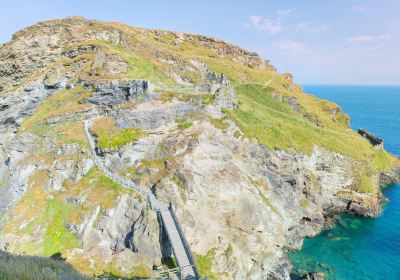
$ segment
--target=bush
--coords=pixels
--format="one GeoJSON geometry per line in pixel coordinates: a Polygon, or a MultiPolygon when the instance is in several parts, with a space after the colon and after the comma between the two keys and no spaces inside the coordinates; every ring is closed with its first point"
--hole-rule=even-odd
{"type": "Polygon", "coordinates": [[[178,124],[178,128],[179,128],[185,129],[190,127],[194,124],[190,121],[186,120],[177,120],[176,123],[178,124]]]}

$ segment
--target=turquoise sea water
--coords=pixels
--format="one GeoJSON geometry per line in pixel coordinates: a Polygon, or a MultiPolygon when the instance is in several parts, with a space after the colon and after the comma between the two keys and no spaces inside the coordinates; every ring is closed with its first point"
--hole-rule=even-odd
{"type": "MultiPolygon", "coordinates": [[[[384,206],[384,210],[381,216],[377,218],[366,218],[343,215],[337,215],[338,222],[335,227],[325,231],[315,238],[306,239],[301,251],[289,254],[294,267],[293,271],[300,274],[309,271],[324,271],[328,279],[335,280],[400,280],[400,183],[385,187],[383,194],[391,201],[384,206]]],[[[355,86],[303,85],[305,92],[336,102],[350,115],[352,129],[363,127],[384,139],[386,149],[393,154],[400,156],[400,86],[355,86]]]]}

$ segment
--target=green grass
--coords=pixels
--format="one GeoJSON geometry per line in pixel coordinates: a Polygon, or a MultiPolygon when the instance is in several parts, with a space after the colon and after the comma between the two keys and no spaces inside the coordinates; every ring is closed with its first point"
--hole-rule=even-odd
{"type": "Polygon", "coordinates": [[[98,145],[102,148],[108,148],[115,149],[119,147],[125,146],[126,144],[134,142],[144,135],[144,132],[139,128],[127,128],[122,130],[118,133],[111,135],[107,134],[104,130],[99,135],[98,141],[98,145]]]}
{"type": "Polygon", "coordinates": [[[155,84],[161,83],[168,85],[175,85],[174,80],[170,77],[164,74],[157,66],[155,62],[150,59],[136,53],[131,50],[125,49],[123,47],[102,42],[101,44],[117,54],[123,59],[125,60],[128,65],[128,70],[125,76],[135,79],[146,79],[155,84]]]}
{"type": "Polygon", "coordinates": [[[176,120],[177,125],[178,123],[178,128],[185,129],[190,127],[194,124],[191,121],[182,119],[177,119],[179,120],[176,120]]]}
{"type": "MultiPolygon", "coordinates": [[[[186,92],[184,92],[176,90],[174,91],[168,90],[163,92],[162,92],[158,98],[160,100],[164,102],[169,102],[173,100],[175,98],[180,101],[185,102],[193,102],[200,101],[202,106],[204,107],[208,105],[213,103],[215,101],[215,97],[213,95],[209,94],[194,94],[186,92]]],[[[192,90],[194,89],[189,89],[192,90]]]]}
{"type": "Polygon", "coordinates": [[[279,212],[277,210],[272,204],[268,198],[262,193],[258,186],[256,186],[257,190],[258,190],[259,194],[262,198],[265,203],[269,206],[271,210],[280,216],[281,216],[279,212]]]}
{"type": "Polygon", "coordinates": [[[143,264],[139,264],[130,269],[129,273],[124,274],[118,269],[116,268],[116,264],[112,262],[108,264],[102,269],[102,273],[96,276],[106,277],[110,277],[113,279],[119,279],[123,280],[134,279],[149,279],[151,276],[151,270],[143,264]]]}
{"type": "Polygon", "coordinates": [[[225,249],[223,255],[226,255],[224,256],[229,257],[233,252],[233,248],[232,244],[228,244],[227,248],[225,249]]]}
{"type": "Polygon", "coordinates": [[[126,168],[125,168],[121,171],[121,175],[122,175],[131,179],[135,179],[143,177],[143,174],[141,174],[138,172],[138,168],[134,166],[130,166],[126,168]]]}
{"type": "Polygon", "coordinates": [[[175,258],[171,256],[167,256],[169,257],[162,258],[162,263],[165,269],[172,269],[178,267],[177,263],[175,258]]]}
{"type": "Polygon", "coordinates": [[[239,138],[241,135],[240,131],[238,130],[237,129],[234,133],[234,137],[237,138],[239,138]]]}
{"type": "Polygon", "coordinates": [[[76,182],[70,181],[64,185],[65,191],[62,196],[66,198],[69,197],[83,196],[86,198],[84,206],[85,207],[94,209],[95,207],[100,206],[104,209],[109,209],[115,206],[115,201],[118,196],[125,193],[129,193],[136,194],[135,192],[128,189],[110,179],[101,172],[97,167],[92,167],[88,172],[81,180],[76,182]]]}
{"type": "Polygon", "coordinates": [[[271,80],[277,73],[272,69],[256,69],[235,61],[228,55],[224,57],[219,55],[213,50],[194,40],[189,42],[184,42],[177,51],[186,57],[195,58],[199,58],[213,71],[219,73],[224,73],[231,81],[235,85],[243,83],[256,83],[262,85],[271,80]]]}
{"type": "Polygon", "coordinates": [[[97,137],[97,144],[100,148],[109,149],[117,149],[118,147],[122,147],[130,143],[134,142],[138,140],[146,134],[142,129],[138,128],[133,128],[119,129],[115,127],[115,120],[112,118],[102,117],[104,118],[98,118],[92,126],[91,130],[97,137]]]}
{"type": "Polygon", "coordinates": [[[217,274],[212,271],[212,267],[215,259],[216,254],[216,250],[214,247],[213,249],[209,250],[205,256],[201,255],[195,254],[196,264],[200,274],[203,277],[207,277],[212,280],[218,280],[218,278],[217,274]]]}
{"type": "Polygon", "coordinates": [[[0,189],[6,186],[6,182],[1,178],[0,179],[0,189]]]}
{"type": "Polygon", "coordinates": [[[374,189],[374,186],[370,177],[364,174],[361,174],[358,179],[358,183],[355,188],[356,191],[362,193],[372,193],[374,189]]]}
{"type": "Polygon", "coordinates": [[[164,162],[168,159],[166,158],[158,158],[154,159],[142,159],[140,163],[140,166],[144,167],[148,167],[153,168],[160,169],[164,168],[164,162]]]}
{"type": "Polygon", "coordinates": [[[54,280],[63,279],[80,280],[89,279],[72,268],[72,266],[61,260],[57,260],[49,258],[30,256],[13,255],[0,251],[0,279],[5,280],[34,280],[38,279],[43,280],[54,280]]]}
{"type": "Polygon", "coordinates": [[[31,117],[24,119],[24,120],[20,128],[24,131],[29,131],[39,135],[46,135],[49,127],[47,120],[53,117],[68,116],[72,115],[81,110],[85,109],[89,105],[85,104],[82,104],[79,102],[87,98],[91,95],[91,92],[80,86],[78,86],[73,89],[67,89],[60,92],[55,95],[48,98],[37,108],[35,112],[31,117]]]}
{"type": "Polygon", "coordinates": [[[387,152],[384,150],[376,150],[375,152],[374,150],[373,156],[371,162],[372,166],[377,170],[381,172],[387,170],[393,166],[396,162],[396,158],[392,156],[387,152]]]}
{"type": "Polygon", "coordinates": [[[309,205],[309,200],[308,200],[304,198],[303,197],[300,201],[300,207],[305,208],[307,208],[309,205]]]}
{"type": "Polygon", "coordinates": [[[328,149],[363,161],[372,162],[374,167],[381,170],[392,165],[395,159],[384,151],[376,151],[367,140],[360,136],[355,132],[348,129],[345,125],[333,122],[327,113],[319,112],[320,118],[327,127],[321,128],[306,120],[300,113],[293,111],[291,107],[285,102],[281,102],[272,97],[273,88],[266,88],[256,85],[244,85],[237,87],[240,103],[240,108],[228,112],[229,116],[233,119],[247,137],[256,139],[259,143],[263,144],[272,149],[278,149],[287,151],[290,148],[294,148],[298,151],[310,154],[314,145],[319,145],[328,149]]]}
{"type": "Polygon", "coordinates": [[[220,129],[223,130],[227,129],[229,126],[225,121],[224,123],[224,119],[218,119],[212,118],[211,120],[210,118],[210,123],[214,125],[215,127],[220,129]]]}
{"type": "Polygon", "coordinates": [[[253,138],[268,148],[287,151],[292,148],[299,152],[303,152],[310,155],[315,144],[332,151],[354,158],[358,162],[354,167],[354,171],[361,179],[359,181],[360,185],[354,188],[360,192],[373,192],[373,185],[368,178],[390,168],[398,162],[395,157],[382,150],[375,150],[369,142],[354,131],[348,128],[345,115],[340,113],[332,115],[331,111],[338,106],[327,101],[318,99],[305,94],[299,95],[299,102],[301,110],[296,113],[288,103],[279,101],[272,97],[272,93],[276,92],[274,88],[255,85],[242,85],[236,87],[240,104],[238,109],[224,111],[237,125],[246,137],[253,138]],[[303,118],[305,113],[313,115],[323,127],[318,126],[314,123],[303,118]]]}
{"type": "Polygon", "coordinates": [[[76,235],[72,233],[66,228],[65,224],[68,216],[74,211],[76,206],[67,203],[61,200],[57,199],[52,199],[47,201],[47,206],[45,212],[45,222],[47,226],[44,238],[44,256],[50,256],[56,253],[64,252],[65,250],[79,247],[79,241],[76,235]]]}

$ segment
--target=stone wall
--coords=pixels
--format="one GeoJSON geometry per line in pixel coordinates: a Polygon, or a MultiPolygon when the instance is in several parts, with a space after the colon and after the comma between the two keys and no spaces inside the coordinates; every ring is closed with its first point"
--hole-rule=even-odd
{"type": "Polygon", "coordinates": [[[383,139],[380,138],[374,135],[366,130],[362,128],[361,127],[358,131],[359,134],[369,140],[376,150],[377,149],[383,149],[384,147],[384,143],[383,139]]]}

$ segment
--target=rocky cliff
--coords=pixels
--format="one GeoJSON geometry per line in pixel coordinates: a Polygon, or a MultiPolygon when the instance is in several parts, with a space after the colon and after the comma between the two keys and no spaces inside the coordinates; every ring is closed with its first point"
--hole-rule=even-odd
{"type": "Polygon", "coordinates": [[[301,249],[303,238],[316,235],[329,224],[333,212],[341,211],[368,216],[379,215],[382,196],[379,187],[382,183],[398,179],[398,160],[383,150],[376,150],[369,141],[350,129],[348,118],[337,105],[303,93],[290,74],[278,74],[274,67],[257,55],[219,40],[199,35],[136,28],[117,23],[107,23],[79,18],[69,18],[39,23],[16,33],[11,41],[0,47],[0,245],[15,253],[49,256],[59,253],[78,270],[90,275],[110,275],[128,277],[156,277],[159,270],[174,267],[170,246],[159,228],[156,214],[149,209],[144,198],[107,178],[93,163],[89,146],[83,130],[83,120],[94,119],[91,132],[96,139],[96,151],[109,170],[151,190],[159,200],[173,203],[201,273],[211,279],[289,279],[290,267],[286,251],[301,249]]]}

